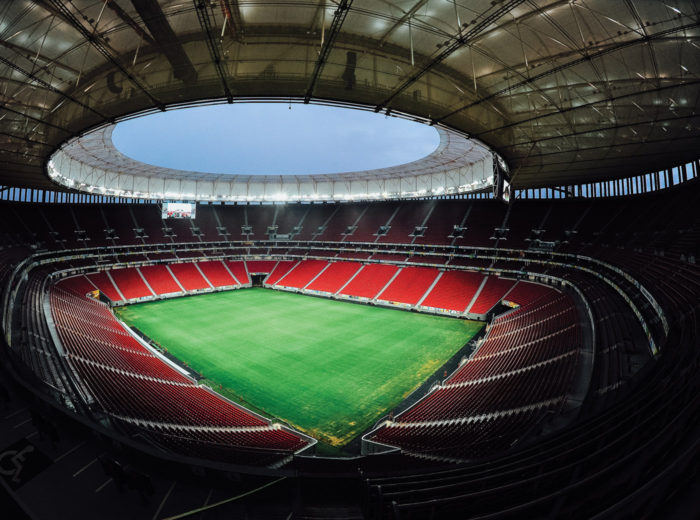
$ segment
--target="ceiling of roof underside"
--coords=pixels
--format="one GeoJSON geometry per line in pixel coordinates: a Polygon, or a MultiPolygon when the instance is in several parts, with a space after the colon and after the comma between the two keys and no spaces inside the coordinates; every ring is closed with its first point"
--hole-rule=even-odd
{"type": "Polygon", "coordinates": [[[620,177],[675,165],[700,156],[700,3],[694,0],[338,0],[169,0],[35,0],[0,2],[0,184],[49,186],[42,166],[55,147],[84,130],[131,113],[214,98],[274,97],[340,101],[413,114],[479,137],[509,160],[518,187],[575,183],[620,177]]]}

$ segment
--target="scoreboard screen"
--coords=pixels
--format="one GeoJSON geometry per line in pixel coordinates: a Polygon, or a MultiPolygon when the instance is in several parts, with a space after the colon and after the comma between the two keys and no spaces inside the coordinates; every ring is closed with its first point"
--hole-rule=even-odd
{"type": "Polygon", "coordinates": [[[162,219],[178,219],[187,218],[194,219],[196,216],[196,205],[192,203],[174,202],[164,202],[162,208],[162,219]]]}
{"type": "Polygon", "coordinates": [[[493,175],[494,180],[493,191],[494,198],[503,202],[509,204],[512,199],[511,194],[512,196],[511,178],[509,169],[503,158],[494,153],[493,170],[494,174],[493,175]]]}
{"type": "Polygon", "coordinates": [[[509,204],[511,200],[511,186],[509,182],[507,180],[503,179],[503,186],[501,194],[501,200],[507,204],[509,204]]]}

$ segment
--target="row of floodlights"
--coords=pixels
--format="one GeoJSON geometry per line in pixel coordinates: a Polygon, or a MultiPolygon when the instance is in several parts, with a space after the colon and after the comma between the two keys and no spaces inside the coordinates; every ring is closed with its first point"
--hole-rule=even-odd
{"type": "Polygon", "coordinates": [[[461,194],[485,189],[493,185],[493,176],[474,181],[468,184],[447,187],[441,186],[430,189],[422,189],[414,191],[335,194],[298,194],[292,195],[282,192],[274,194],[254,195],[205,195],[193,193],[173,192],[145,192],[91,185],[66,177],[58,171],[51,160],[48,164],[48,174],[53,181],[68,188],[74,189],[92,194],[124,198],[168,200],[193,200],[216,201],[249,202],[313,201],[318,200],[336,200],[341,201],[364,200],[379,200],[399,198],[409,198],[461,194]]]}

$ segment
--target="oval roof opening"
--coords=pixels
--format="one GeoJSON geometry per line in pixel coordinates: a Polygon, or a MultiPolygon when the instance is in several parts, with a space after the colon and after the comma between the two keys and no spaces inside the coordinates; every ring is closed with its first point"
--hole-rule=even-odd
{"type": "Polygon", "coordinates": [[[440,136],[435,128],[417,122],[367,111],[328,106],[279,103],[242,103],[230,105],[214,105],[167,111],[136,118],[118,123],[112,135],[113,144],[124,155],[151,165],[177,169],[221,174],[274,175],[298,175],[342,173],[390,167],[412,162],[431,154],[440,145],[440,136]]]}

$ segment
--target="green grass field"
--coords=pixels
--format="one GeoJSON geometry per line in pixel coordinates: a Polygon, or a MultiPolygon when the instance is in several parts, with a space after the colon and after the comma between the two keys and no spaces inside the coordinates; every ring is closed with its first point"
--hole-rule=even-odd
{"type": "Polygon", "coordinates": [[[342,447],[399,403],[449,359],[482,328],[483,323],[362,305],[264,289],[244,289],[133,305],[118,310],[121,319],[136,327],[209,380],[216,390],[223,386],[223,393],[288,423],[330,445],[342,447]]]}

